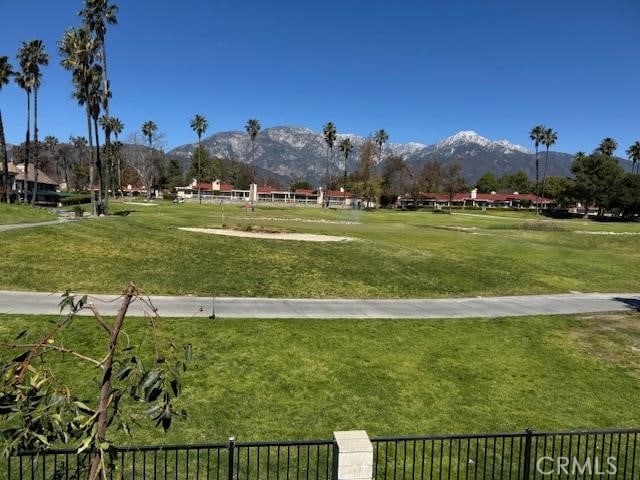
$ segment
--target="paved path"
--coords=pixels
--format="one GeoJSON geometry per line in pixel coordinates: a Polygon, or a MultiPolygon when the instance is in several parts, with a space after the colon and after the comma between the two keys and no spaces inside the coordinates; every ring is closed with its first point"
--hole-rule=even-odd
{"type": "Polygon", "coordinates": [[[0,232],[13,230],[17,229],[30,228],[49,225],[67,222],[72,220],[65,218],[60,218],[55,220],[31,223],[14,224],[10,224],[0,225],[0,232]]]}
{"type": "MultiPolygon", "coordinates": [[[[380,318],[455,318],[521,316],[543,314],[559,314],[590,313],[614,311],[640,311],[640,294],[573,294],[435,299],[371,300],[339,299],[278,299],[256,298],[221,298],[182,296],[154,296],[151,300],[161,316],[168,317],[209,317],[215,311],[216,318],[361,318],[365,319],[380,318]]],[[[31,314],[59,314],[60,293],[45,293],[0,291],[0,313],[31,314]]],[[[114,295],[91,295],[92,300],[103,315],[114,315],[119,305],[118,297],[114,295]]],[[[130,314],[139,315],[143,313],[144,306],[139,302],[131,306],[130,314]]]]}

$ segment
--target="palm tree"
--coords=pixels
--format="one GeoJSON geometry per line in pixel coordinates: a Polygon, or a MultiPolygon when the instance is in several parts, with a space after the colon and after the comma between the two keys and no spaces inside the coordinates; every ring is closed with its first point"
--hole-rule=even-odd
{"type": "Polygon", "coordinates": [[[95,35],[96,46],[99,50],[99,55],[103,73],[102,79],[103,83],[102,89],[104,94],[103,103],[104,110],[107,117],[109,116],[108,100],[111,96],[110,91],[110,85],[107,73],[107,60],[105,39],[107,30],[107,24],[116,25],[117,21],[118,6],[114,4],[109,4],[108,0],[85,0],[85,8],[79,12],[87,29],[95,35]]]}
{"type": "Polygon", "coordinates": [[[33,88],[33,78],[31,74],[31,62],[29,48],[29,44],[23,41],[17,55],[21,70],[15,74],[14,79],[18,86],[27,92],[27,123],[25,143],[25,173],[23,183],[23,203],[26,204],[28,200],[28,171],[30,156],[30,150],[31,132],[30,128],[31,122],[31,95],[33,88]]]}
{"type": "MultiPolygon", "coordinates": [[[[150,158],[153,156],[153,140],[158,127],[154,121],[149,120],[149,121],[144,122],[141,128],[142,133],[144,137],[148,140],[150,153],[149,152],[150,158]]],[[[146,185],[148,193],[149,198],[151,194],[151,185],[146,185]]]]}
{"type": "MultiPolygon", "coordinates": [[[[529,134],[530,138],[534,143],[535,149],[535,178],[536,176],[535,188],[536,198],[538,198],[540,193],[539,186],[539,157],[538,152],[539,146],[543,139],[544,133],[547,129],[542,125],[537,125],[531,129],[529,134]]],[[[538,214],[538,201],[536,201],[536,214],[538,214]]]]}
{"type": "MultiPolygon", "coordinates": [[[[48,163],[50,166],[52,161],[55,157],[55,151],[57,146],[59,142],[56,136],[49,135],[44,138],[43,142],[46,148],[47,152],[48,163]]],[[[58,167],[57,161],[53,169],[56,177],[59,177],[58,172],[58,167]]]]}
{"type": "Polygon", "coordinates": [[[387,133],[384,129],[381,129],[374,133],[374,140],[378,146],[379,150],[379,162],[383,161],[382,160],[382,151],[383,145],[387,142],[389,137],[387,133]]]}
{"type": "Polygon", "coordinates": [[[346,184],[347,178],[347,166],[348,158],[353,149],[354,146],[350,138],[346,137],[346,138],[342,139],[339,145],[339,148],[343,155],[344,159],[344,167],[343,188],[346,184]]]}
{"type": "MultiPolygon", "coordinates": [[[[115,137],[117,144],[119,144],[119,136],[122,132],[124,128],[124,125],[121,120],[117,117],[109,117],[111,122],[111,130],[115,137]]],[[[121,169],[119,150],[118,148],[113,148],[117,161],[118,189],[122,195],[121,169]]]]}
{"type": "Polygon", "coordinates": [[[604,155],[608,156],[612,156],[615,150],[617,149],[618,145],[616,140],[609,137],[605,137],[600,143],[596,151],[604,155]]]}
{"type": "MultiPolygon", "coordinates": [[[[255,147],[257,136],[261,128],[259,120],[255,119],[249,119],[246,124],[245,128],[250,138],[251,144],[251,165],[252,169],[251,176],[251,183],[256,186],[256,177],[255,154],[255,147]]],[[[255,195],[251,195],[251,208],[253,212],[255,209],[255,195]]]]}
{"type": "MultiPolygon", "coordinates": [[[[5,138],[4,129],[1,112],[0,109],[0,153],[3,158],[3,185],[5,197],[5,200],[8,204],[10,200],[9,187],[8,156],[5,138]]],[[[11,65],[8,60],[8,56],[0,56],[0,90],[9,83],[9,79],[14,73],[11,65]]]]}
{"type": "Polygon", "coordinates": [[[334,145],[337,135],[336,126],[331,122],[327,122],[323,128],[323,134],[325,142],[327,145],[327,152],[326,175],[325,204],[327,208],[329,205],[329,193],[331,184],[330,167],[331,160],[333,156],[333,149],[334,145]]]}
{"type": "Polygon", "coordinates": [[[557,140],[557,132],[550,128],[545,129],[543,136],[542,141],[546,148],[545,161],[543,172],[542,189],[541,196],[544,200],[546,178],[547,172],[548,163],[549,151],[550,146],[555,144],[557,140]]]}
{"type": "MultiPolygon", "coordinates": [[[[110,117],[106,115],[103,115],[101,120],[103,129],[105,130],[105,138],[109,138],[112,133],[116,138],[116,142],[118,141],[118,137],[122,132],[124,126],[118,117],[110,117]]],[[[109,161],[110,173],[113,172],[113,168],[116,167],[118,175],[118,188],[113,190],[113,196],[117,196],[117,191],[121,191],[122,186],[120,170],[120,158],[117,153],[118,149],[109,142],[109,146],[107,148],[109,151],[109,161]],[[117,160],[117,166],[113,163],[114,156],[117,160]]],[[[109,187],[113,182],[110,177],[109,179],[109,187]]]]}
{"type": "Polygon", "coordinates": [[[85,106],[86,112],[89,148],[90,153],[89,168],[89,177],[92,214],[96,215],[96,210],[94,186],[94,175],[92,119],[92,105],[88,100],[94,96],[91,91],[96,84],[92,79],[95,75],[91,73],[97,53],[97,45],[87,28],[73,28],[66,31],[62,39],[58,44],[59,53],[62,58],[61,65],[72,72],[72,81],[75,88],[73,95],[80,106],[85,106]]]}
{"type": "MultiPolygon", "coordinates": [[[[105,39],[107,30],[107,24],[117,24],[117,18],[118,6],[114,4],[109,4],[108,0],[85,0],[85,8],[79,12],[85,26],[94,35],[97,52],[101,61],[102,73],[101,78],[102,84],[101,88],[97,89],[100,93],[100,103],[105,112],[105,116],[109,118],[109,100],[111,96],[110,84],[107,74],[107,60],[105,39]]],[[[104,209],[106,214],[108,210],[108,192],[111,182],[111,172],[112,166],[110,142],[111,128],[105,128],[105,149],[107,157],[107,173],[104,209]]],[[[99,170],[100,182],[101,183],[99,196],[102,196],[102,170],[99,170]]]]}
{"type": "Polygon", "coordinates": [[[190,123],[190,126],[196,134],[198,138],[198,177],[197,181],[198,185],[198,198],[200,204],[201,202],[201,180],[202,157],[201,142],[201,138],[208,128],[208,122],[205,116],[198,114],[196,114],[190,123]]]}
{"type": "MultiPolygon", "coordinates": [[[[636,171],[640,174],[640,168],[635,167],[638,163],[640,166],[640,141],[637,141],[629,147],[626,151],[628,158],[633,162],[632,167],[632,173],[636,173],[636,171]]],[[[1,122],[0,127],[1,129],[1,122]]]]}
{"type": "Polygon", "coordinates": [[[153,144],[153,138],[158,127],[155,122],[150,120],[143,123],[141,129],[144,137],[148,140],[149,144],[149,148],[151,149],[153,144]]]}
{"type": "Polygon", "coordinates": [[[48,65],[49,61],[49,55],[45,52],[42,40],[32,40],[27,45],[27,59],[29,72],[31,79],[33,91],[34,107],[34,161],[34,183],[31,204],[35,205],[37,195],[39,156],[38,127],[38,91],[41,84],[42,75],[39,67],[48,65]]]}

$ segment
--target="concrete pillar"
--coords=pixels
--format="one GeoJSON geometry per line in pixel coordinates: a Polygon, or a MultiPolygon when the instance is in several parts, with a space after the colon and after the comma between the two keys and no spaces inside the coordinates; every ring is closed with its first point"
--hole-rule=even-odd
{"type": "Polygon", "coordinates": [[[372,480],[373,472],[373,447],[366,432],[364,431],[341,431],[333,433],[337,446],[337,451],[333,454],[337,455],[337,476],[333,477],[337,480],[372,480]]]}

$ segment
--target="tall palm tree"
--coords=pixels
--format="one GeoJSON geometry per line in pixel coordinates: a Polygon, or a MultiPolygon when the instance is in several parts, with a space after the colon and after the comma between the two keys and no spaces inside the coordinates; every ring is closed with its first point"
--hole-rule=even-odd
{"type": "Polygon", "coordinates": [[[90,32],[87,28],[71,28],[65,32],[62,40],[58,42],[58,50],[61,57],[61,65],[66,69],[72,72],[72,80],[74,87],[73,97],[77,100],[80,106],[85,106],[86,114],[90,157],[89,161],[89,177],[92,214],[96,215],[96,210],[94,186],[94,161],[92,115],[92,105],[88,100],[95,96],[91,91],[95,85],[92,70],[95,66],[95,60],[97,53],[97,45],[90,32]]]}
{"type": "Polygon", "coordinates": [[[387,133],[384,129],[379,129],[381,130],[376,131],[374,135],[374,140],[378,146],[379,152],[379,162],[382,162],[382,151],[383,145],[387,142],[389,137],[387,133]]]}
{"type": "MultiPolygon", "coordinates": [[[[122,132],[124,128],[124,125],[121,120],[117,117],[110,116],[110,120],[111,126],[111,132],[115,135],[116,143],[119,144],[119,136],[122,132]]],[[[117,181],[118,189],[122,197],[121,168],[119,150],[118,148],[113,148],[114,154],[116,158],[117,162],[116,169],[117,167],[117,181]]]]}
{"type": "Polygon", "coordinates": [[[329,205],[329,195],[331,183],[330,166],[333,155],[333,148],[337,137],[337,133],[336,126],[331,122],[327,122],[323,128],[323,135],[325,142],[327,145],[326,178],[325,201],[325,206],[328,207],[329,205]]]}
{"type": "MultiPolygon", "coordinates": [[[[640,168],[635,165],[640,165],[640,141],[637,141],[629,147],[626,151],[628,158],[633,162],[632,167],[632,173],[640,173],[640,168]]],[[[1,122],[0,125],[1,128],[1,122]]]]}
{"type": "Polygon", "coordinates": [[[253,169],[251,182],[255,184],[255,146],[258,134],[259,134],[261,127],[259,120],[255,119],[249,119],[245,126],[246,131],[248,134],[252,145],[251,156],[251,164],[253,169]]]}
{"type": "Polygon", "coordinates": [[[118,6],[114,4],[109,4],[109,0],[85,0],[85,7],[78,13],[83,19],[84,25],[94,34],[96,45],[99,50],[99,55],[103,73],[102,79],[104,96],[103,101],[103,106],[106,116],[109,116],[108,100],[110,97],[110,85],[107,72],[107,60],[105,39],[107,31],[107,24],[116,25],[117,21],[118,6]]]}
{"type": "MultiPolygon", "coordinates": [[[[261,127],[259,120],[255,119],[249,119],[246,124],[245,128],[249,136],[251,143],[251,182],[254,186],[256,183],[256,177],[255,154],[255,148],[257,137],[261,127]]],[[[255,209],[255,199],[253,194],[251,197],[251,208],[253,212],[255,209]]]]}
{"type": "MultiPolygon", "coordinates": [[[[141,128],[144,137],[148,140],[149,148],[150,152],[149,153],[151,159],[153,156],[153,140],[158,127],[154,121],[149,120],[149,121],[144,122],[141,128]]],[[[148,193],[149,198],[151,194],[151,185],[147,185],[148,193]]]]}
{"type": "MultiPolygon", "coordinates": [[[[535,188],[536,198],[538,198],[540,193],[539,186],[539,146],[542,142],[544,134],[546,128],[542,125],[537,125],[531,129],[529,134],[530,138],[534,143],[535,151],[535,177],[536,179],[535,184],[535,188]]],[[[538,214],[538,201],[536,201],[536,214],[538,214]]]]}
{"type": "MultiPolygon", "coordinates": [[[[55,157],[55,152],[56,148],[59,142],[56,136],[49,135],[44,138],[43,142],[47,151],[48,162],[50,166],[52,161],[55,157]]],[[[58,165],[56,164],[53,169],[57,178],[58,176],[58,165]]]]}
{"type": "MultiPolygon", "coordinates": [[[[93,34],[97,51],[97,57],[101,60],[102,73],[101,77],[102,85],[98,90],[101,96],[100,101],[101,106],[104,110],[106,117],[109,117],[109,100],[111,97],[111,91],[107,73],[107,60],[105,39],[107,31],[107,24],[117,25],[117,20],[118,6],[114,4],[109,4],[108,0],[85,0],[85,7],[78,13],[83,19],[84,26],[93,34]]],[[[108,192],[111,182],[111,168],[112,164],[110,142],[111,129],[105,127],[105,150],[107,158],[106,185],[102,185],[101,181],[100,191],[99,195],[102,196],[102,188],[106,186],[104,208],[106,213],[108,210],[108,192]]],[[[100,180],[102,180],[102,170],[99,170],[100,180]]]]}
{"type": "Polygon", "coordinates": [[[38,92],[41,85],[42,75],[39,67],[48,65],[49,61],[49,55],[45,52],[43,40],[33,40],[28,43],[27,49],[28,53],[28,68],[32,79],[33,97],[33,108],[34,116],[33,120],[34,132],[34,183],[31,201],[32,205],[36,203],[38,179],[39,157],[38,126],[38,92]]]}
{"type": "MultiPolygon", "coordinates": [[[[0,109],[0,153],[3,159],[3,184],[5,200],[8,204],[10,200],[9,187],[8,156],[5,138],[4,129],[1,112],[0,109]]],[[[11,65],[8,60],[8,56],[0,56],[0,90],[9,83],[9,80],[14,73],[11,65]]]]}
{"type": "Polygon", "coordinates": [[[339,149],[342,153],[344,158],[344,169],[343,184],[343,188],[346,184],[347,178],[347,166],[348,158],[353,149],[354,146],[350,138],[346,137],[341,140],[339,145],[339,149]]]}
{"type": "Polygon", "coordinates": [[[545,160],[543,172],[542,189],[541,196],[544,200],[546,178],[547,174],[548,163],[549,151],[550,147],[556,143],[557,139],[557,132],[550,128],[546,128],[544,132],[542,142],[546,146],[545,160]]]}
{"type": "Polygon", "coordinates": [[[31,60],[28,43],[23,41],[17,55],[20,66],[20,71],[15,74],[14,79],[18,86],[27,92],[27,125],[25,139],[25,173],[23,183],[23,203],[26,204],[28,200],[28,170],[30,158],[31,126],[31,95],[33,88],[33,78],[31,72],[31,60]]]}
{"type": "Polygon", "coordinates": [[[198,114],[196,114],[190,122],[190,126],[196,134],[198,138],[198,177],[197,181],[198,185],[198,198],[200,204],[201,202],[201,177],[202,159],[201,138],[208,128],[208,122],[205,116],[198,114]]]}
{"type": "Polygon", "coordinates": [[[158,127],[155,122],[150,120],[143,123],[141,129],[143,136],[147,139],[149,144],[149,148],[151,149],[153,145],[153,138],[158,127]]]}
{"type": "Polygon", "coordinates": [[[609,137],[605,137],[600,143],[596,150],[598,152],[604,155],[608,156],[612,156],[615,150],[617,149],[618,145],[616,140],[609,137]]]}

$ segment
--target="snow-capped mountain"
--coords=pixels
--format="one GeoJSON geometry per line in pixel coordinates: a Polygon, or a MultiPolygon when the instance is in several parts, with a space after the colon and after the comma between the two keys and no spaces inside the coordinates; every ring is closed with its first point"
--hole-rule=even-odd
{"type": "Polygon", "coordinates": [[[443,153],[448,151],[452,154],[462,149],[472,153],[477,145],[491,151],[500,151],[506,154],[515,152],[530,153],[526,147],[514,144],[506,140],[493,141],[476,133],[475,131],[461,131],[435,144],[435,150],[443,153]]]}
{"type": "MultiPolygon", "coordinates": [[[[417,143],[389,143],[384,145],[382,156],[399,155],[418,166],[428,161],[444,163],[460,160],[463,164],[463,173],[469,182],[474,182],[488,170],[497,175],[525,171],[532,179],[535,174],[535,163],[533,155],[526,147],[512,143],[507,140],[491,140],[471,130],[459,132],[432,145],[417,143]]],[[[279,126],[262,130],[256,139],[255,161],[257,166],[264,170],[292,180],[307,180],[315,184],[321,184],[325,176],[327,157],[327,146],[321,133],[302,127],[279,126]]],[[[251,160],[251,143],[248,135],[242,131],[217,133],[203,140],[203,144],[213,155],[246,162],[251,160]]],[[[338,146],[343,138],[349,137],[355,146],[347,161],[347,171],[352,172],[356,167],[360,150],[367,138],[353,134],[337,134],[331,168],[335,175],[344,172],[345,162],[338,146]]],[[[549,175],[570,175],[570,166],[573,156],[568,154],[549,152],[549,175]]],[[[197,144],[189,144],[177,148],[169,153],[188,158],[197,144]]]]}

